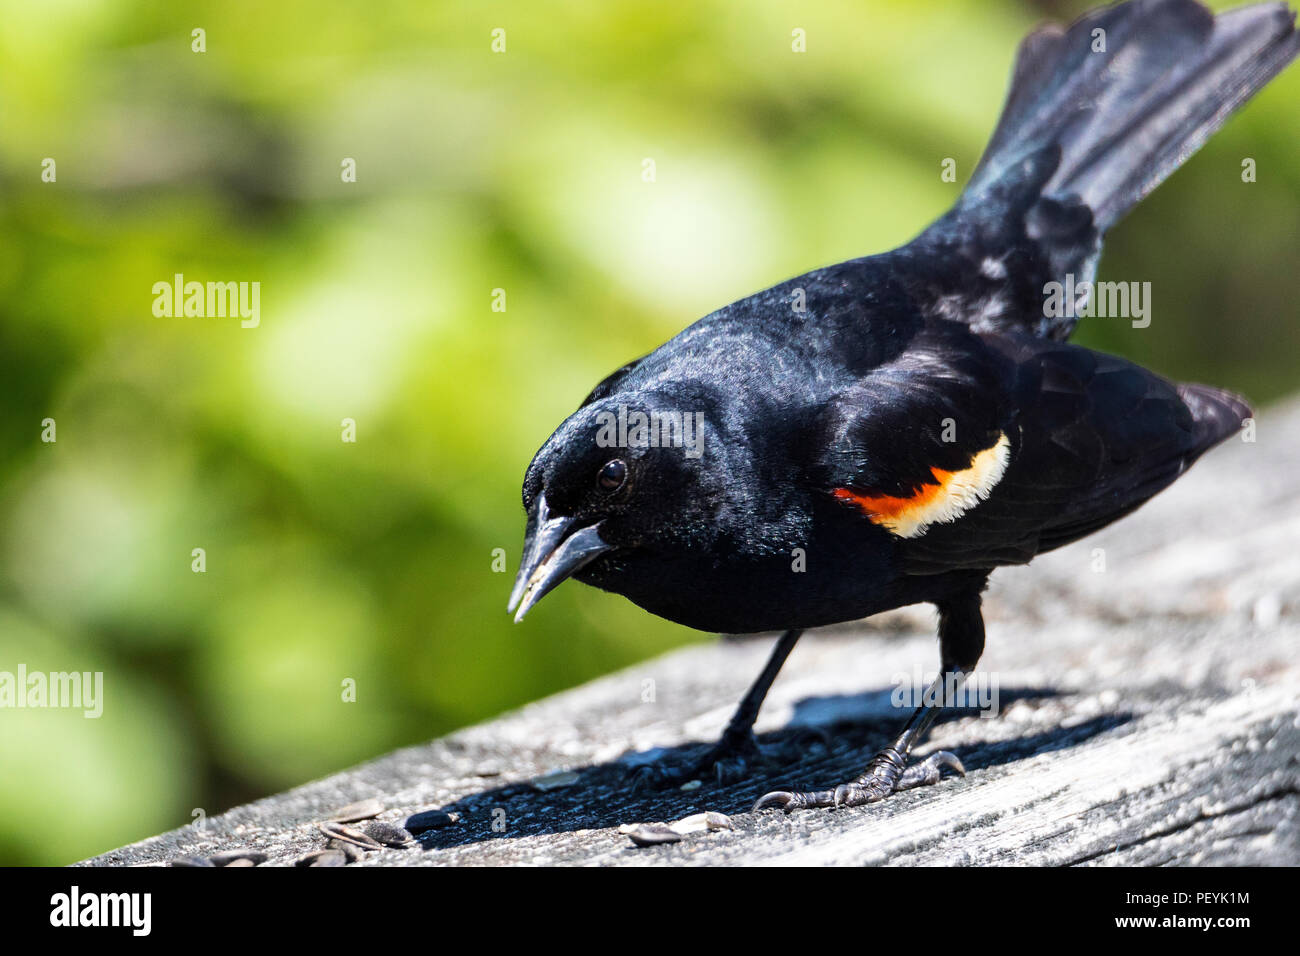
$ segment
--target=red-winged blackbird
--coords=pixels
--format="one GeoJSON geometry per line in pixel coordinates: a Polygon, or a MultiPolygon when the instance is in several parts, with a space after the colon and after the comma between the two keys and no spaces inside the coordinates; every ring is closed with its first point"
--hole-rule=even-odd
{"type": "MultiPolygon", "coordinates": [[[[524,557],[509,605],[519,618],[567,576],[622,595],[655,614],[694,628],[733,633],[784,630],[770,661],[719,741],[699,765],[661,774],[667,779],[740,766],[758,754],[751,726],[768,689],[801,631],[924,601],[938,607],[942,690],[976,666],[985,642],[979,597],[993,568],[1024,563],[1127,515],[1176,479],[1206,450],[1238,430],[1251,411],[1241,398],[1207,386],[1171,383],[1120,358],[1064,343],[1091,294],[1103,234],[1298,54],[1293,14],[1282,4],[1253,5],[1216,16],[1191,0],[1136,0],[1092,12],[1065,30],[1051,25],[1031,33],[1020,46],[1009,94],[991,141],[955,207],[905,247],[814,271],[722,308],[601,382],[537,453],[526,473],[522,496],[528,519],[524,557]]],[[[816,793],[775,792],[758,802],[787,809],[872,802],[961,766],[949,753],[907,768],[908,753],[937,713],[924,705],[856,781],[816,793]]]]}

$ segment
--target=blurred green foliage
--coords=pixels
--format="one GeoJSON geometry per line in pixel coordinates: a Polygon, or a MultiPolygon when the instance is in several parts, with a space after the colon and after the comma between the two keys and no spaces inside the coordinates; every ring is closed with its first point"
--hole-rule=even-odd
{"type": "MultiPolygon", "coordinates": [[[[148,2],[49,0],[0,3],[0,670],[103,670],[104,716],[93,721],[74,711],[0,710],[0,862],[66,863],[477,720],[700,636],[646,615],[618,597],[566,585],[518,628],[503,610],[511,575],[492,572],[492,549],[505,548],[513,573],[523,529],[518,484],[531,453],[601,376],[722,304],[810,268],[898,245],[948,206],[961,186],[940,181],[940,160],[952,156],[965,180],[995,119],[1016,41],[1047,9],[1014,2],[639,3],[621,2],[148,2]],[[243,330],[236,319],[154,317],[151,287],[173,277],[262,283],[261,327],[243,330]],[[43,418],[57,420],[57,444],[39,441],[43,418]],[[340,181],[344,157],[357,160],[357,183],[340,181]],[[341,442],[342,419],[356,419],[357,443],[341,442]],[[807,31],[807,53],[791,53],[794,27],[807,31]],[[489,49],[494,27],[506,28],[506,53],[489,49]],[[57,182],[41,182],[44,158],[57,161],[57,182]],[[506,289],[507,312],[491,311],[493,289],[506,289]],[[206,53],[191,51],[193,28],[206,30],[206,53]],[[206,549],[206,573],[190,570],[195,547],[206,549]],[[344,680],[356,681],[357,702],[341,702],[344,680]],[[656,161],[656,182],[642,181],[643,159],[656,161]]],[[[1154,322],[1142,331],[1114,319],[1084,323],[1079,340],[1136,358],[1173,377],[1210,380],[1267,401],[1296,386],[1300,69],[1292,69],[1116,232],[1102,267],[1103,278],[1153,281],[1154,322]],[[1239,164],[1254,157],[1259,182],[1242,184],[1239,164]]],[[[1072,16],[1086,4],[1053,4],[1052,15],[1072,16]]]]}

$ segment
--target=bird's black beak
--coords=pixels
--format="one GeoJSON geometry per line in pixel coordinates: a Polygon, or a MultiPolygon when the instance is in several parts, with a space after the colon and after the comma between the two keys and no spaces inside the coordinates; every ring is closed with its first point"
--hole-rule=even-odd
{"type": "Polygon", "coordinates": [[[578,528],[574,518],[549,516],[544,495],[539,495],[529,515],[521,565],[508,604],[508,611],[515,612],[515,622],[519,622],[533,605],[564,580],[601,554],[613,548],[599,536],[599,523],[578,528]]]}

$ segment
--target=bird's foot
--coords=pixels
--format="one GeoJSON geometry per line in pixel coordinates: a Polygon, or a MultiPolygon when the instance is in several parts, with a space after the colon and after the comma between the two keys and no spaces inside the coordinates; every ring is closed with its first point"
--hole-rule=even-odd
{"type": "Polygon", "coordinates": [[[832,790],[806,792],[776,791],[764,795],[755,804],[754,811],[765,807],[777,807],[788,813],[794,810],[825,807],[856,806],[881,801],[892,793],[938,782],[945,766],[963,777],[966,771],[956,756],[946,751],[936,752],[918,764],[908,767],[898,751],[890,748],[881,752],[872,760],[867,769],[856,781],[838,786],[832,790]]]}
{"type": "Polygon", "coordinates": [[[806,753],[809,744],[829,745],[826,733],[816,730],[800,731],[788,740],[770,747],[761,746],[751,731],[736,732],[729,730],[699,758],[682,761],[661,761],[636,767],[631,772],[633,786],[637,788],[658,789],[682,786],[693,781],[710,781],[725,785],[744,779],[756,768],[772,768],[806,753]]]}

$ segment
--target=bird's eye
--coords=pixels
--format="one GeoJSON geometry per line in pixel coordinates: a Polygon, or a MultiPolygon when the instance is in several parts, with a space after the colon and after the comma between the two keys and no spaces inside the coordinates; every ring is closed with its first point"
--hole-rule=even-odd
{"type": "Polygon", "coordinates": [[[620,459],[614,459],[605,463],[598,472],[597,483],[601,489],[610,492],[618,490],[626,480],[627,470],[626,463],[620,459]]]}

